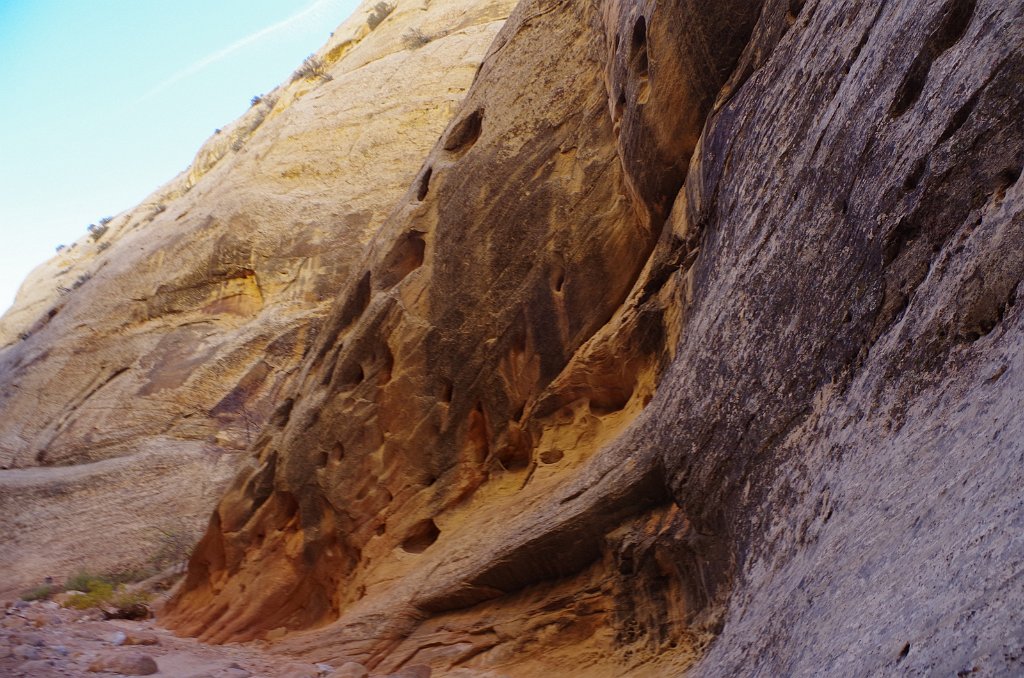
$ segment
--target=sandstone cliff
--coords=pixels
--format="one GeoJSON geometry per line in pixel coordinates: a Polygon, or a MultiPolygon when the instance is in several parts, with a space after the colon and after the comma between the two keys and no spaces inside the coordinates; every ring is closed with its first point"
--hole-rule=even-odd
{"type": "Polygon", "coordinates": [[[1024,118],[1024,5],[988,0],[689,2],[550,2],[523,0],[493,43],[469,94],[351,276],[298,374],[217,510],[166,622],[212,642],[283,636],[278,648],[319,660],[355,659],[381,673],[426,664],[438,675],[666,675],[688,668],[705,675],[844,675],[1021,671],[1022,534],[1022,317],[1015,295],[1024,275],[1024,118]]]}
{"type": "MultiPolygon", "coordinates": [[[[174,338],[193,325],[155,324],[143,365],[82,389],[56,389],[60,369],[38,369],[77,323],[72,302],[0,356],[20,380],[40,379],[29,402],[7,387],[0,411],[14,426],[11,465],[120,461],[135,441],[218,439],[221,449],[248,447],[162,622],[209,642],[268,639],[276,650],[316,661],[359,661],[374,672],[469,676],[540,676],[1020,674],[1024,660],[1019,613],[1024,599],[1024,416],[1024,319],[1016,294],[1024,278],[1024,5],[993,0],[521,1],[483,55],[484,19],[479,52],[464,51],[466,98],[424,130],[419,151],[394,149],[407,165],[379,195],[356,195],[326,180],[314,199],[300,178],[290,193],[270,188],[265,166],[248,169],[260,205],[345,215],[358,196],[372,216],[338,218],[331,238],[309,236],[311,266],[293,284],[315,299],[268,306],[264,269],[227,259],[209,270],[250,271],[260,280],[258,299],[237,278],[191,287],[150,279],[163,317],[216,318],[204,344],[174,338]],[[202,412],[173,419],[167,436],[132,428],[110,445],[60,443],[87,425],[85,402],[124,410],[152,388],[196,389],[218,383],[202,412]],[[242,326],[264,332],[246,354],[263,376],[231,379],[229,346],[242,326]],[[67,415],[26,416],[37,400],[67,415]],[[253,410],[266,427],[242,425],[253,410]],[[235,319],[243,307],[262,322],[235,319]]],[[[307,104],[328,122],[339,104],[317,94],[339,84],[344,64],[372,44],[376,31],[349,48],[335,38],[323,54],[348,50],[318,87],[258,126],[270,152],[284,135],[284,115],[307,104]]],[[[234,204],[231,192],[215,193],[212,176],[229,187],[242,162],[227,154],[182,199],[195,200],[210,181],[209,211],[234,204]]],[[[147,270],[172,241],[173,226],[144,259],[111,259],[109,271],[147,270]]],[[[6,488],[59,470],[37,468],[8,472],[6,488]]],[[[221,231],[247,263],[254,236],[221,231]]],[[[405,33],[396,26],[375,49],[393,52],[405,33]]],[[[377,164],[365,164],[358,179],[376,191],[377,164]]],[[[454,26],[449,4],[428,7],[454,26]]],[[[383,60],[352,61],[353,75],[383,60]]],[[[170,207],[150,227],[178,218],[170,207]]]]}
{"type": "Polygon", "coordinates": [[[448,0],[442,3],[400,3],[388,14],[366,2],[292,79],[261,98],[242,118],[211,137],[188,169],[133,210],[120,215],[34,272],[0,323],[0,545],[0,591],[17,588],[82,567],[100,569],[144,564],[162,530],[198,530],[237,467],[238,453],[254,440],[316,334],[331,301],[360,259],[363,248],[415,174],[420,161],[452,115],[484,53],[511,7],[507,0],[448,0]]]}

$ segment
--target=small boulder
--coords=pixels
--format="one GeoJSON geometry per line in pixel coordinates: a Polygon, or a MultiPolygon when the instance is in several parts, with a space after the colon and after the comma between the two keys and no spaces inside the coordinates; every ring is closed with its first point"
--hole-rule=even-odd
{"type": "Polygon", "coordinates": [[[142,645],[151,646],[160,644],[159,637],[153,633],[142,631],[131,631],[133,632],[127,633],[123,644],[126,645],[142,645]]]}
{"type": "Polygon", "coordinates": [[[40,659],[42,656],[40,649],[34,645],[26,644],[21,644],[16,646],[12,650],[12,655],[17,659],[25,660],[27,661],[40,659]]]}
{"type": "Polygon", "coordinates": [[[150,656],[140,652],[124,652],[122,653],[107,653],[96,658],[89,666],[88,671],[93,672],[106,672],[124,675],[153,675],[159,670],[156,661],[150,656]]]}

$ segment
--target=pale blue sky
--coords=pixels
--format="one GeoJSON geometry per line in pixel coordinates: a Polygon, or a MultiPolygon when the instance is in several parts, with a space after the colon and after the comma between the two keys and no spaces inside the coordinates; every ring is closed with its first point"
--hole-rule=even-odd
{"type": "Polygon", "coordinates": [[[359,4],[353,0],[0,0],[0,145],[0,315],[11,304],[18,286],[31,269],[51,256],[57,244],[68,244],[84,234],[87,224],[130,207],[187,166],[201,143],[213,132],[245,112],[253,95],[269,91],[291,73],[359,4]]]}

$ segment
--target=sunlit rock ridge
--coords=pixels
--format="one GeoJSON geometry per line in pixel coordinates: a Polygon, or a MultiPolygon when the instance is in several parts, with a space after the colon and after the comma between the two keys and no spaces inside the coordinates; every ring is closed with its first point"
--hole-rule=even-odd
{"type": "Polygon", "coordinates": [[[510,2],[394,3],[391,13],[366,3],[286,82],[264,95],[237,121],[224,127],[204,144],[191,167],[136,206],[60,253],[28,277],[13,308],[0,321],[0,501],[0,589],[16,589],[87,566],[94,571],[146,565],[164,531],[200,531],[226,484],[291,380],[333,300],[394,203],[415,176],[422,159],[457,108],[487,48],[511,8],[510,2]]]}

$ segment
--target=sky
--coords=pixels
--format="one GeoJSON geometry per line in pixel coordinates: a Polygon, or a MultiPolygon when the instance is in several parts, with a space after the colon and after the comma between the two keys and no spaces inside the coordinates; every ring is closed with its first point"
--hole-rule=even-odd
{"type": "Polygon", "coordinates": [[[78,240],[89,224],[128,209],[186,167],[206,137],[247,111],[251,97],[271,90],[328,40],[330,34],[359,4],[355,0],[0,0],[0,231],[0,315],[11,305],[19,285],[31,270],[54,254],[56,246],[78,240]]]}

